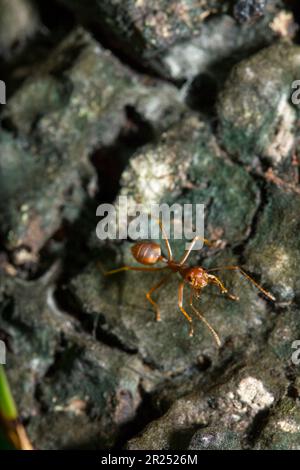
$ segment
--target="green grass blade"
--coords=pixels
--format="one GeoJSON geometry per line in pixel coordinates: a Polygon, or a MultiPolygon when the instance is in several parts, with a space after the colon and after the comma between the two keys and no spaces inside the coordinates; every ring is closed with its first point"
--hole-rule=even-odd
{"type": "Polygon", "coordinates": [[[16,450],[12,443],[9,441],[4,431],[0,428],[0,451],[3,450],[16,450]]]}
{"type": "Polygon", "coordinates": [[[11,393],[4,369],[2,365],[0,365],[0,413],[4,419],[9,420],[13,420],[17,419],[18,414],[14,400],[11,393]]]}

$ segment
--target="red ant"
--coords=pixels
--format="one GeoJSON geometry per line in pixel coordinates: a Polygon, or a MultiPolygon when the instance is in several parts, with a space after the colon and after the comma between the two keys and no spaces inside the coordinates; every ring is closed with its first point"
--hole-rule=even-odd
{"type": "Polygon", "coordinates": [[[185,284],[188,284],[191,288],[189,303],[190,307],[198,317],[208,328],[212,334],[218,346],[221,346],[220,338],[214,329],[202,314],[197,310],[193,304],[193,298],[199,298],[202,289],[210,284],[216,285],[220,290],[222,294],[226,294],[229,299],[234,300],[239,300],[239,298],[229,293],[225,286],[218,277],[210,273],[214,271],[223,270],[237,270],[268,298],[275,301],[273,295],[266,291],[239,266],[227,266],[210,269],[205,269],[201,267],[191,267],[187,266],[186,262],[195,244],[198,240],[202,240],[206,244],[212,247],[213,243],[204,238],[197,236],[193,239],[187,251],[179,262],[174,261],[170,244],[161,223],[159,222],[160,227],[165,241],[168,253],[168,259],[162,255],[161,245],[153,242],[144,242],[136,243],[131,249],[134,258],[140,263],[146,265],[153,265],[160,261],[167,265],[163,267],[140,267],[126,266],[106,272],[105,275],[109,275],[128,270],[139,271],[159,271],[169,269],[171,271],[149,290],[146,294],[147,299],[155,309],[157,322],[161,320],[159,308],[157,304],[151,297],[153,293],[164,285],[173,273],[179,273],[182,278],[178,290],[178,305],[181,311],[190,324],[190,329],[189,336],[193,336],[194,331],[191,317],[186,311],[183,306],[183,292],[185,284]]]}

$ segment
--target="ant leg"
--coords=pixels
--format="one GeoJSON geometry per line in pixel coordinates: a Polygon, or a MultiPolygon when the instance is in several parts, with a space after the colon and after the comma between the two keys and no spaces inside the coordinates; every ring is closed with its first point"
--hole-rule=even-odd
{"type": "Polygon", "coordinates": [[[162,222],[158,219],[157,219],[159,226],[163,235],[164,240],[167,248],[168,254],[168,261],[172,261],[173,260],[173,256],[171,247],[167,237],[167,235],[163,227],[162,222]]]}
{"type": "Polygon", "coordinates": [[[163,270],[168,269],[168,266],[164,267],[138,267],[128,266],[124,266],[120,268],[119,268],[109,271],[102,273],[106,276],[118,273],[119,272],[131,270],[134,271],[159,271],[163,270]]]}
{"type": "Polygon", "coordinates": [[[160,321],[161,320],[159,308],[157,303],[153,300],[151,296],[153,293],[155,291],[162,287],[173,273],[173,271],[166,276],[159,282],[152,287],[146,294],[146,296],[147,300],[151,303],[154,308],[156,315],[156,321],[160,321]]]}
{"type": "Polygon", "coordinates": [[[239,297],[236,296],[228,293],[228,290],[221,281],[218,277],[209,274],[208,277],[209,275],[210,282],[218,286],[222,294],[226,294],[229,299],[234,300],[239,300],[239,297]]]}
{"type": "Polygon", "coordinates": [[[190,325],[190,329],[189,336],[192,337],[194,333],[194,331],[192,323],[192,319],[188,314],[183,307],[183,294],[184,284],[182,281],[179,285],[178,292],[178,305],[181,311],[188,321],[189,321],[190,325]]]}
{"type": "Polygon", "coordinates": [[[193,293],[191,290],[190,299],[190,303],[189,301],[190,306],[199,319],[203,322],[210,331],[213,336],[218,347],[222,346],[221,345],[221,342],[219,337],[217,333],[214,329],[202,314],[197,310],[193,304],[193,293]]]}
{"type": "Polygon", "coordinates": [[[206,270],[209,272],[223,270],[233,270],[238,271],[249,281],[254,284],[255,287],[262,292],[265,296],[274,301],[276,300],[274,296],[263,288],[239,266],[227,266],[223,267],[210,269],[206,270]]]}
{"type": "Polygon", "coordinates": [[[183,257],[180,261],[179,264],[182,265],[186,262],[194,246],[197,241],[202,240],[204,243],[205,244],[209,246],[213,246],[213,242],[210,241],[204,238],[199,236],[195,236],[190,245],[188,249],[185,253],[183,257]]]}

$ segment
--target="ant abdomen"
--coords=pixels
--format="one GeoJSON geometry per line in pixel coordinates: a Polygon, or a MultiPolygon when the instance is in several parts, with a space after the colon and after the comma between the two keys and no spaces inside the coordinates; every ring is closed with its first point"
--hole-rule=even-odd
{"type": "Polygon", "coordinates": [[[161,247],[159,244],[152,242],[142,242],[134,245],[131,249],[132,253],[134,257],[139,263],[149,265],[154,264],[160,260],[162,258],[161,253],[161,247]]]}

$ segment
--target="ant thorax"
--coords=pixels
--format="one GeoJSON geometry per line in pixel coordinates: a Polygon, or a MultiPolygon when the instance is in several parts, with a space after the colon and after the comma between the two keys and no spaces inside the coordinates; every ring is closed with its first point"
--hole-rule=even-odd
{"type": "Polygon", "coordinates": [[[193,267],[191,268],[187,268],[187,269],[184,274],[184,278],[193,288],[197,289],[201,289],[208,285],[209,279],[207,272],[202,268],[200,267],[193,267]]]}

